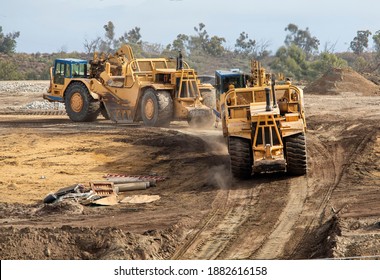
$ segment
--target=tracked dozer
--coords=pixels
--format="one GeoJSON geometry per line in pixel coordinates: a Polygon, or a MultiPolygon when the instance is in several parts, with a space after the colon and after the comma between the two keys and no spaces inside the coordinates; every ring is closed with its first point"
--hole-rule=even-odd
{"type": "Polygon", "coordinates": [[[90,61],[73,59],[57,59],[54,66],[51,70],[51,84],[47,94],[44,94],[44,98],[50,101],[65,103],[67,113],[71,120],[80,122],[87,121],[94,121],[100,113],[117,123],[133,123],[141,121],[148,126],[168,126],[172,120],[184,120],[192,124],[198,124],[207,126],[212,125],[215,119],[212,110],[215,105],[215,92],[212,84],[202,84],[198,78],[197,73],[183,60],[180,54],[176,60],[161,58],[135,58],[130,45],[123,45],[114,55],[94,54],[94,59],[90,61]]]}
{"type": "Polygon", "coordinates": [[[284,171],[294,175],[304,175],[307,171],[306,136],[306,124],[302,89],[293,85],[289,81],[276,82],[273,75],[267,74],[258,61],[251,61],[251,75],[235,71],[216,71],[216,86],[218,98],[218,106],[222,123],[223,134],[227,141],[232,175],[237,178],[247,178],[256,173],[284,171]]]}

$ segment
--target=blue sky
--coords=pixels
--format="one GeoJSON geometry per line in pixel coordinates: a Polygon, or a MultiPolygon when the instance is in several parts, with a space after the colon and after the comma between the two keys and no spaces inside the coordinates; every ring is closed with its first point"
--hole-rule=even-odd
{"type": "Polygon", "coordinates": [[[193,28],[201,22],[205,24],[208,35],[215,35],[226,38],[226,46],[233,48],[236,40],[243,31],[248,33],[250,39],[268,42],[270,50],[274,51],[283,44],[286,35],[285,28],[289,23],[294,23],[301,29],[308,27],[312,35],[317,37],[321,41],[320,50],[324,49],[325,44],[331,45],[335,43],[335,51],[346,51],[358,30],[369,30],[373,33],[380,29],[379,11],[380,7],[380,1],[372,0],[353,1],[349,0],[316,0],[312,1],[302,0],[275,0],[269,1],[249,0],[87,0],[0,0],[0,25],[5,33],[20,31],[21,34],[17,41],[17,52],[55,52],[60,50],[71,51],[84,51],[83,44],[86,39],[90,40],[104,34],[103,25],[110,21],[114,22],[116,37],[137,26],[141,28],[140,32],[144,41],[166,45],[172,42],[180,32],[189,35],[196,34],[193,28]]]}

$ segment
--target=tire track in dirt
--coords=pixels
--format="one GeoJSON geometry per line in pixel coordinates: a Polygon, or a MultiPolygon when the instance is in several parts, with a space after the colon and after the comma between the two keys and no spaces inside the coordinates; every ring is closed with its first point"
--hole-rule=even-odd
{"type": "MultiPolygon", "coordinates": [[[[248,189],[234,189],[228,190],[225,207],[216,209],[204,225],[182,249],[181,253],[176,255],[176,258],[195,259],[281,259],[287,257],[293,258],[297,256],[299,250],[304,244],[305,239],[311,234],[313,229],[321,224],[326,215],[326,211],[332,194],[335,188],[339,184],[349,161],[364,149],[369,140],[369,136],[362,136],[356,148],[342,146],[339,142],[331,144],[330,142],[324,143],[315,135],[311,137],[310,153],[312,160],[316,160],[316,163],[310,165],[312,169],[307,176],[288,178],[284,182],[267,178],[253,188],[246,185],[248,189]],[[270,228],[266,225],[267,231],[265,235],[256,228],[261,227],[260,223],[250,217],[264,215],[265,208],[258,209],[256,205],[258,200],[270,201],[270,196],[260,192],[264,188],[268,188],[269,183],[273,188],[286,188],[286,193],[281,200],[286,204],[281,209],[277,219],[272,219],[270,228]],[[315,201],[308,201],[314,196],[322,192],[322,198],[315,201]],[[301,230],[297,234],[295,229],[301,230]],[[320,165],[324,168],[315,168],[320,165]]],[[[240,182],[240,188],[244,187],[246,183],[240,182]]]]}
{"type": "MultiPolygon", "coordinates": [[[[329,157],[326,149],[314,135],[308,135],[308,161],[309,169],[307,175],[300,177],[293,177],[286,180],[286,186],[289,190],[288,194],[283,198],[287,202],[273,227],[257,249],[248,257],[251,259],[292,259],[299,246],[304,246],[303,242],[307,233],[309,233],[312,222],[320,215],[319,207],[315,207],[312,197],[315,194],[330,180],[335,177],[335,174],[332,161],[329,157]],[[321,161],[324,161],[323,168],[319,168],[321,161]],[[292,252],[291,256],[288,252],[292,252]]],[[[328,200],[321,202],[320,206],[326,204],[328,200]]]]}
{"type": "MultiPolygon", "coordinates": [[[[354,142],[351,146],[345,145],[340,141],[322,141],[315,136],[312,142],[312,157],[318,158],[316,166],[323,166],[323,168],[312,168],[308,177],[312,178],[307,186],[314,191],[323,190],[322,198],[313,205],[309,205],[308,211],[310,215],[305,215],[300,221],[304,225],[304,229],[301,238],[295,243],[290,251],[289,257],[292,259],[299,258],[306,258],[300,254],[301,249],[305,250],[306,239],[309,239],[314,229],[322,225],[325,220],[335,214],[333,211],[340,210],[340,209],[333,210],[333,205],[331,205],[331,211],[327,212],[330,200],[333,193],[336,188],[340,183],[343,176],[346,170],[356,156],[362,152],[370,141],[372,135],[364,133],[359,133],[354,142]]],[[[310,198],[312,197],[313,193],[310,193],[310,198]]],[[[343,138],[345,136],[338,135],[343,138]]]]}
{"type": "Polygon", "coordinates": [[[217,259],[220,254],[231,241],[237,238],[239,234],[239,229],[251,215],[258,196],[258,189],[251,187],[250,188],[240,189],[219,190],[216,198],[213,204],[213,210],[208,217],[201,222],[197,229],[177,251],[174,255],[172,259],[217,259]]]}
{"type": "Polygon", "coordinates": [[[304,244],[305,239],[309,236],[314,228],[320,225],[327,214],[325,213],[331,196],[335,188],[339,183],[343,173],[345,160],[344,155],[344,148],[338,145],[334,147],[333,152],[329,151],[330,145],[322,142],[314,135],[310,135],[308,143],[310,143],[309,150],[311,161],[309,159],[309,172],[307,176],[291,178],[286,181],[289,191],[287,198],[287,203],[273,229],[263,242],[259,249],[252,254],[249,258],[260,259],[294,258],[300,249],[304,244]],[[315,201],[311,198],[322,190],[323,191],[322,198],[315,201]],[[301,232],[301,234],[294,232],[298,228],[301,232]]]}
{"type": "Polygon", "coordinates": [[[228,199],[228,190],[222,190],[217,193],[212,205],[212,209],[205,219],[204,219],[197,225],[196,229],[192,230],[188,235],[185,240],[184,244],[181,245],[176,251],[172,257],[172,259],[185,259],[183,256],[189,252],[191,248],[196,246],[200,239],[200,235],[206,230],[209,225],[214,222],[214,221],[222,210],[228,199]]]}
{"type": "Polygon", "coordinates": [[[285,245],[293,235],[293,229],[303,210],[304,203],[307,197],[307,181],[306,177],[296,177],[288,180],[286,184],[289,189],[289,192],[286,198],[287,199],[287,203],[277,221],[272,232],[269,234],[260,247],[250,258],[259,259],[277,259],[282,257],[285,245]]]}

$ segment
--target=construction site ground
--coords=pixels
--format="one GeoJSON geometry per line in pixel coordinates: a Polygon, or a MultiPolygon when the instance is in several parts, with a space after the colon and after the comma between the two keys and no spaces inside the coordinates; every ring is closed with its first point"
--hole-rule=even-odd
{"type": "MultiPolygon", "coordinates": [[[[325,94],[309,92],[305,94],[307,129],[308,172],[306,176],[292,177],[282,173],[254,175],[251,179],[242,181],[231,178],[229,174],[229,159],[221,128],[191,129],[185,122],[173,122],[169,128],[148,128],[138,125],[115,124],[102,118],[92,123],[73,123],[66,116],[38,111],[34,114],[16,112],[18,108],[35,101],[42,101],[42,93],[14,90],[0,91],[0,259],[229,259],[280,259],[347,258],[380,259],[380,96],[376,93],[369,95],[364,87],[361,91],[332,92],[325,94]],[[121,203],[111,206],[84,206],[72,199],[53,204],[44,204],[43,200],[48,194],[70,185],[104,179],[105,174],[151,175],[166,177],[151,188],[122,193],[121,197],[135,198],[129,203],[121,203]],[[159,198],[153,201],[143,200],[152,196],[159,198]]],[[[48,82],[30,82],[40,85],[48,86],[48,82]]]]}

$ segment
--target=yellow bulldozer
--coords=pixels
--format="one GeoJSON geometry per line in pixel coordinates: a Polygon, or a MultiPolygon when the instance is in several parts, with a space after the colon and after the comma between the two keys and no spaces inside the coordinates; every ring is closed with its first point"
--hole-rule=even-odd
{"type": "Polygon", "coordinates": [[[212,125],[215,119],[212,110],[215,106],[215,90],[211,84],[202,84],[198,78],[195,70],[190,68],[188,64],[183,60],[181,54],[174,60],[163,58],[135,58],[132,49],[129,45],[124,45],[113,55],[95,54],[92,61],[73,59],[56,59],[54,65],[50,70],[51,82],[47,93],[43,95],[44,99],[54,102],[61,102],[65,104],[66,112],[71,120],[77,122],[87,122],[96,120],[100,113],[117,123],[133,123],[142,121],[147,126],[168,126],[171,121],[178,120],[188,121],[192,125],[212,125]]]}
{"type": "Polygon", "coordinates": [[[237,178],[250,178],[252,174],[264,172],[285,171],[294,175],[302,175],[307,173],[306,135],[306,124],[302,89],[291,84],[289,80],[280,82],[276,82],[273,75],[267,73],[258,61],[251,61],[251,74],[245,74],[239,71],[216,71],[216,87],[218,99],[218,109],[222,123],[223,135],[227,139],[231,170],[232,175],[237,178]]]}

